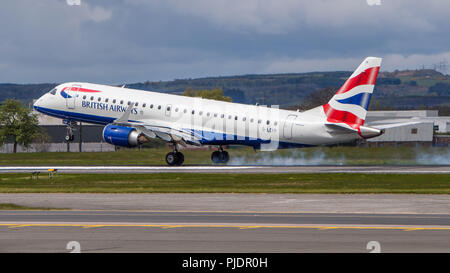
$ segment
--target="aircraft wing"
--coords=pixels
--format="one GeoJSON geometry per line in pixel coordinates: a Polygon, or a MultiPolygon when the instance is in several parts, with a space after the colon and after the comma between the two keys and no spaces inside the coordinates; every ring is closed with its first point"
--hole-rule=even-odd
{"type": "Polygon", "coordinates": [[[159,125],[148,120],[143,122],[132,127],[134,127],[139,130],[148,138],[158,138],[163,140],[167,142],[175,142],[180,144],[184,146],[187,144],[193,145],[197,145],[197,146],[201,145],[200,141],[202,138],[192,133],[181,128],[174,128],[174,125],[169,126],[159,125]]]}
{"type": "Polygon", "coordinates": [[[176,128],[173,123],[165,124],[160,121],[147,119],[143,120],[134,121],[129,119],[134,103],[133,101],[121,117],[113,121],[113,124],[131,127],[135,128],[148,139],[154,138],[158,138],[163,140],[167,142],[174,142],[186,146],[186,144],[201,146],[200,140],[203,138],[195,134],[194,132],[185,130],[182,127],[176,128]]]}

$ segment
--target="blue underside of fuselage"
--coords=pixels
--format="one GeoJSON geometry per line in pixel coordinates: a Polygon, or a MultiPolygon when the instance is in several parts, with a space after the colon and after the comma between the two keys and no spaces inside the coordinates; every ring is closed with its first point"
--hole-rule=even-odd
{"type": "MultiPolygon", "coordinates": [[[[207,131],[185,129],[185,131],[195,135],[201,139],[200,143],[204,145],[238,145],[251,146],[258,149],[264,144],[270,145],[271,140],[266,140],[258,139],[236,135],[219,133],[207,131]]],[[[63,119],[81,122],[86,122],[95,124],[106,125],[112,123],[115,119],[115,118],[93,115],[57,110],[37,106],[33,106],[36,110],[47,115],[63,119]]],[[[278,142],[277,149],[310,147],[313,145],[308,145],[296,143],[284,142],[278,142]]]]}

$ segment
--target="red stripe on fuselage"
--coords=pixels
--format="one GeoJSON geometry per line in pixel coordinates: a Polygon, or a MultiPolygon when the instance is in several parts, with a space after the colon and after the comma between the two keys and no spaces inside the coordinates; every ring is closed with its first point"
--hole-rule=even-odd
{"type": "MultiPolygon", "coordinates": [[[[100,92],[102,91],[89,89],[84,88],[80,88],[75,86],[74,88],[73,86],[71,91],[78,92],[84,92],[93,93],[100,92]]],[[[72,87],[64,87],[62,91],[67,90],[65,89],[69,89],[72,87]]]]}
{"type": "Polygon", "coordinates": [[[345,123],[349,125],[351,127],[359,130],[359,126],[363,125],[365,120],[358,117],[350,112],[337,110],[333,108],[327,103],[327,104],[323,105],[323,108],[325,113],[327,117],[327,121],[329,122],[338,123],[345,123]]]}
{"type": "Polygon", "coordinates": [[[380,67],[378,66],[376,67],[372,67],[367,69],[356,76],[347,80],[338,91],[337,94],[345,93],[346,92],[352,89],[357,86],[362,85],[375,85],[376,80],[380,67]]]}

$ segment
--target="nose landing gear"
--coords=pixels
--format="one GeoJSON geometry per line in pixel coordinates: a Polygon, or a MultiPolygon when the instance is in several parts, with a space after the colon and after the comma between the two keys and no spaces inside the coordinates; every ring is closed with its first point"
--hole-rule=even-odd
{"type": "Polygon", "coordinates": [[[67,142],[71,142],[74,141],[74,128],[73,128],[75,124],[73,121],[64,121],[64,122],[67,126],[67,132],[65,137],[65,141],[67,142]]]}

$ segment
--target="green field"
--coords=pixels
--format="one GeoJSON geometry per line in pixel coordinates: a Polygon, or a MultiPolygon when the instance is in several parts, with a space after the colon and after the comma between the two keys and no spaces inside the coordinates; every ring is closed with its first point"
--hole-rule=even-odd
{"type": "Polygon", "coordinates": [[[0,193],[38,193],[42,192],[51,193],[393,193],[450,194],[450,174],[445,174],[307,174],[210,174],[194,173],[128,174],[59,174],[57,178],[49,179],[46,175],[37,180],[32,180],[30,174],[22,173],[18,174],[0,174],[0,193]]]}
{"type": "MultiPolygon", "coordinates": [[[[281,150],[270,152],[256,152],[250,148],[238,147],[228,149],[231,159],[229,164],[240,165],[319,165],[323,164],[336,165],[399,165],[450,164],[450,148],[416,147],[374,147],[370,148],[356,147],[320,147],[286,150],[281,150]]],[[[82,153],[74,152],[32,153],[0,154],[0,165],[28,165],[33,166],[46,165],[165,165],[165,154],[171,150],[164,147],[138,150],[134,149],[125,149],[115,152],[86,152],[82,153]]],[[[210,156],[213,150],[198,150],[183,150],[185,157],[185,165],[211,164],[210,156]]]]}
{"type": "MultiPolygon", "coordinates": [[[[18,173],[14,174],[0,174],[0,193],[34,193],[38,192],[59,193],[425,193],[450,194],[450,175],[446,174],[274,174],[204,174],[194,173],[136,174],[74,174],[60,173],[55,179],[49,179],[45,173],[37,180],[31,180],[31,173],[18,173]]],[[[336,165],[403,165],[450,164],[450,148],[383,147],[375,148],[341,147],[317,147],[304,149],[284,150],[269,152],[256,152],[249,148],[229,148],[231,160],[229,164],[240,165],[319,165],[323,164],[336,165]]],[[[91,153],[34,153],[0,154],[0,165],[54,166],[69,165],[161,165],[166,166],[164,158],[169,148],[153,148],[138,150],[122,150],[115,152],[91,153]]],[[[185,158],[185,165],[211,165],[210,155],[213,150],[184,150],[185,158]]]]}

